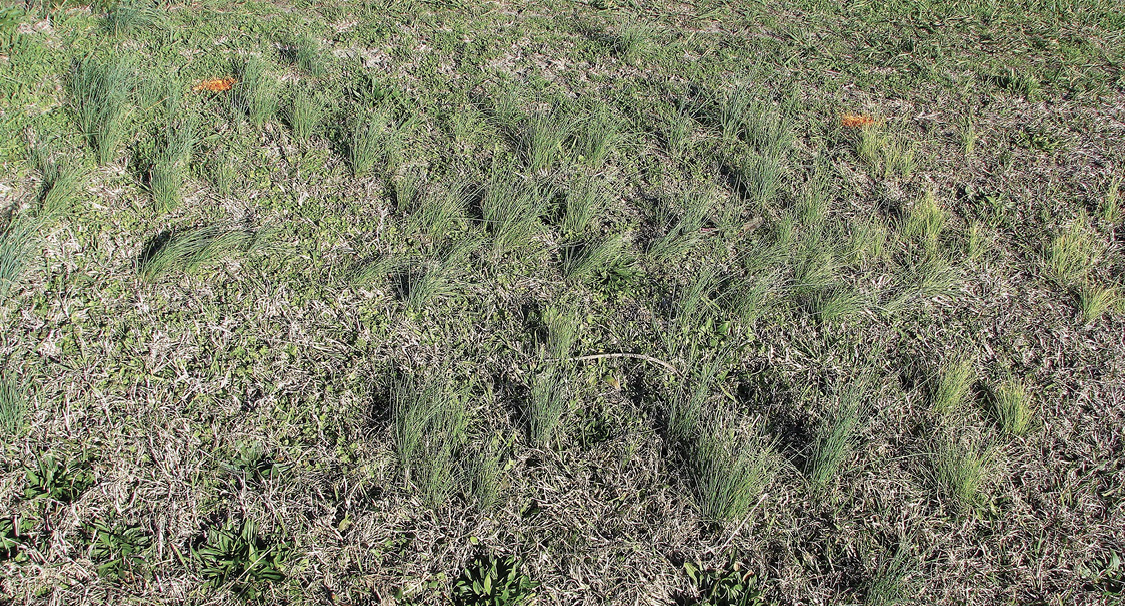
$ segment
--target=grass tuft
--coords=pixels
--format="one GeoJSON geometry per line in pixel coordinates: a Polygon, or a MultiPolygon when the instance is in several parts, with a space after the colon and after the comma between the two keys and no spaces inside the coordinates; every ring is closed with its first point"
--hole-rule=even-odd
{"type": "Polygon", "coordinates": [[[400,378],[392,385],[391,400],[392,427],[395,449],[407,483],[416,487],[427,505],[434,507],[441,505],[450,497],[459,479],[457,456],[465,437],[466,421],[464,403],[464,394],[454,391],[436,374],[418,381],[411,377],[400,378]]]}
{"type": "Polygon", "coordinates": [[[249,252],[262,244],[263,232],[242,228],[230,228],[218,225],[191,228],[175,233],[165,233],[155,238],[149,243],[138,262],[138,273],[143,279],[152,281],[174,272],[192,272],[202,267],[231,257],[237,254],[249,252]]]}
{"type": "Polygon", "coordinates": [[[927,255],[932,255],[936,253],[939,239],[947,220],[947,215],[937,203],[933,191],[929,190],[926,194],[909,209],[903,221],[902,228],[902,235],[908,244],[920,246],[927,255]]]}
{"type": "Polygon", "coordinates": [[[134,34],[151,30],[159,24],[161,16],[160,12],[149,2],[138,2],[130,0],[125,0],[118,3],[106,13],[103,23],[103,27],[106,31],[115,35],[120,35],[128,33],[134,34]]]}
{"type": "Polygon", "coordinates": [[[479,248],[480,242],[476,237],[468,237],[458,242],[448,244],[436,254],[433,260],[423,261],[399,276],[399,295],[409,309],[417,311],[432,301],[450,298],[459,294],[462,289],[461,277],[465,270],[471,254],[479,248]]]}
{"type": "Polygon", "coordinates": [[[935,475],[939,489],[949,498],[966,511],[977,512],[984,506],[987,500],[985,489],[991,475],[995,454],[991,446],[982,442],[965,443],[949,439],[939,445],[932,459],[935,475]]]}
{"type": "Polygon", "coordinates": [[[98,164],[105,165],[116,160],[126,136],[126,130],[132,112],[128,103],[129,90],[132,79],[132,67],[126,58],[122,57],[103,63],[91,57],[75,62],[67,82],[68,98],[76,119],[78,127],[94,152],[98,164]]]}
{"type": "Polygon", "coordinates": [[[601,183],[592,178],[587,178],[582,180],[567,191],[564,211],[560,226],[562,232],[565,237],[579,237],[583,235],[590,229],[596,218],[603,214],[609,203],[608,194],[601,183]]]}
{"type": "Polygon", "coordinates": [[[39,195],[39,207],[45,217],[63,216],[75,206],[77,197],[81,190],[84,175],[80,166],[72,163],[60,163],[43,144],[33,146],[31,154],[31,164],[42,173],[42,183],[39,195]]]}
{"type": "Polygon", "coordinates": [[[21,436],[25,430],[26,424],[27,399],[19,385],[12,377],[5,373],[0,376],[0,435],[7,441],[21,436]]]}
{"type": "Polygon", "coordinates": [[[487,188],[481,201],[481,216],[493,238],[494,253],[498,254],[528,247],[539,231],[541,226],[540,217],[546,212],[548,197],[544,191],[513,174],[507,170],[494,165],[487,188]]]}
{"type": "Polygon", "coordinates": [[[293,43],[293,54],[296,66],[310,76],[317,78],[325,76],[328,72],[328,56],[317,39],[307,35],[301,35],[293,43]]]}
{"type": "Polygon", "coordinates": [[[666,200],[661,206],[658,221],[665,233],[650,242],[647,251],[650,256],[658,262],[668,261],[681,256],[696,246],[702,239],[701,230],[711,210],[711,202],[705,194],[694,190],[683,193],[674,204],[671,200],[666,200]]]}
{"type": "Polygon", "coordinates": [[[549,109],[536,112],[527,120],[523,133],[523,148],[526,161],[530,170],[536,173],[549,170],[558,164],[565,151],[564,147],[570,135],[571,130],[569,113],[562,102],[554,102],[549,109]]]}
{"type": "Polygon", "coordinates": [[[1117,289],[1089,283],[1085,283],[1078,290],[1078,301],[1083,321],[1088,324],[1093,323],[1108,311],[1117,306],[1119,298],[1117,289]]]}
{"type": "Polygon", "coordinates": [[[6,298],[13,288],[20,283],[27,264],[32,242],[38,227],[34,221],[20,217],[12,219],[0,235],[0,299],[6,298]]]}
{"type": "Polygon", "coordinates": [[[1024,436],[1030,427],[1032,418],[1031,394],[1027,386],[1023,381],[1013,378],[1008,378],[993,389],[991,394],[994,413],[1003,430],[1011,435],[1024,436]]]}
{"type": "Polygon", "coordinates": [[[557,442],[557,436],[563,415],[567,412],[569,397],[565,365],[551,362],[544,365],[542,369],[532,377],[526,409],[530,439],[537,447],[547,447],[557,442]]]}
{"type": "Polygon", "coordinates": [[[149,173],[149,185],[158,211],[164,212],[177,206],[181,200],[181,192],[197,140],[198,121],[193,113],[171,119],[164,130],[164,148],[159,151],[149,173]]]}
{"type": "Polygon", "coordinates": [[[305,87],[297,87],[293,94],[289,107],[286,113],[286,118],[295,139],[301,142],[306,142],[317,132],[324,118],[326,107],[323,100],[305,87]]]}
{"type": "Polygon", "coordinates": [[[1087,219],[1084,215],[1074,220],[1065,230],[1054,237],[1045,251],[1043,261],[1048,277],[1062,287],[1082,282],[1093,267],[1097,251],[1087,219]]]}
{"type": "Polygon", "coordinates": [[[361,177],[370,175],[376,163],[383,162],[393,166],[399,161],[406,134],[405,123],[394,120],[389,106],[383,106],[362,109],[351,117],[347,135],[347,145],[348,157],[354,176],[361,177]]]}
{"type": "Polygon", "coordinates": [[[701,517],[708,522],[726,523],[745,518],[775,474],[776,466],[773,445],[760,435],[750,436],[739,435],[732,427],[716,424],[701,432],[693,445],[689,454],[692,474],[701,517]]]}
{"type": "Polygon", "coordinates": [[[974,369],[972,360],[966,357],[962,357],[947,363],[942,369],[934,381],[931,396],[931,409],[940,414],[945,414],[953,411],[965,403],[968,399],[974,378],[974,369]]]}
{"type": "Polygon", "coordinates": [[[231,97],[234,107],[245,114],[255,126],[260,127],[272,120],[276,116],[279,103],[279,84],[267,71],[266,61],[257,56],[251,56],[236,67],[236,83],[231,97]]]}
{"type": "Polygon", "coordinates": [[[622,139],[621,127],[619,121],[610,108],[604,101],[596,101],[587,109],[585,118],[580,123],[576,143],[577,151],[588,165],[595,168],[600,168],[622,139]]]}
{"type": "Polygon", "coordinates": [[[813,447],[811,455],[808,459],[806,471],[814,487],[821,488],[828,486],[836,475],[841,465],[849,453],[864,405],[865,390],[861,382],[854,383],[845,389],[837,398],[836,408],[820,426],[813,447]]]}
{"type": "Polygon", "coordinates": [[[857,148],[857,152],[862,160],[867,163],[876,174],[885,180],[895,177],[908,178],[915,168],[915,154],[913,146],[900,137],[893,136],[882,131],[876,126],[866,126],[861,132],[857,148]]]}
{"type": "Polygon", "coordinates": [[[562,247],[562,270],[564,277],[568,280],[579,281],[586,280],[602,272],[619,258],[625,245],[625,239],[620,234],[613,234],[601,238],[584,240],[562,247]]]}

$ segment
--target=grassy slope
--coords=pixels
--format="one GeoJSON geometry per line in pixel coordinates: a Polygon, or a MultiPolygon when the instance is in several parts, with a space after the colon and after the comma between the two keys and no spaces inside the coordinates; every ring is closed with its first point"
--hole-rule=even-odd
{"type": "MultiPolygon", "coordinates": [[[[225,519],[254,519],[262,535],[293,542],[284,581],[267,586],[267,595],[297,603],[378,603],[399,589],[415,602],[441,603],[453,579],[480,549],[522,557],[544,603],[665,603],[696,595],[681,563],[721,568],[729,552],[756,574],[768,600],[783,604],[875,602],[893,580],[923,603],[1100,603],[1112,554],[1125,552],[1122,499],[1123,345],[1120,307],[1086,323],[1076,294],[1085,283],[1113,287],[1122,279],[1121,219],[1100,212],[1122,163],[1122,21],[1109,4],[1090,1],[993,10],[970,3],[642,3],[603,10],[577,3],[341,5],[199,2],[162,9],[153,28],[107,33],[101,12],[70,8],[25,15],[18,43],[0,62],[0,185],[18,216],[43,218],[22,282],[3,299],[0,361],[28,395],[26,428],[5,436],[0,461],[0,509],[32,522],[16,557],[1,563],[0,594],[18,603],[237,602],[229,587],[207,588],[190,548],[225,519]],[[722,373],[707,393],[706,416],[729,417],[744,441],[756,422],[776,445],[776,474],[745,516],[717,526],[700,520],[692,451],[667,428],[679,381],[657,365],[634,359],[594,360],[565,366],[573,398],[556,441],[539,448],[527,436],[525,402],[545,363],[537,350],[551,304],[575,311],[579,326],[571,355],[622,351],[650,355],[682,369],[717,359],[722,373]],[[450,295],[407,308],[383,259],[408,264],[442,255],[396,208],[391,182],[423,167],[435,189],[460,181],[476,191],[509,159],[514,173],[554,192],[545,224],[522,251],[496,254],[490,241],[472,256],[450,295]],[[432,508],[395,457],[390,406],[393,376],[402,373],[448,375],[465,394],[467,461],[480,445],[496,443],[504,466],[497,507],[482,514],[462,490],[432,508]],[[227,95],[186,94],[188,111],[200,115],[200,135],[179,206],[157,213],[144,179],[167,116],[157,84],[174,75],[182,92],[204,77],[225,76],[248,54],[261,54],[283,85],[281,107],[297,82],[325,96],[329,125],[302,145],[277,118],[258,128],[227,108],[227,95]],[[775,288],[756,318],[737,318],[722,300],[681,322],[676,302],[706,267],[741,278],[749,261],[781,249],[777,270],[792,279],[802,252],[845,248],[852,232],[875,220],[891,233],[883,253],[839,262],[824,289],[775,288]],[[571,153],[537,175],[524,169],[519,144],[490,113],[509,94],[525,114],[559,99],[606,102],[626,133],[602,167],[588,168],[571,153]],[[65,76],[76,57],[134,56],[131,134],[117,161],[97,168],[66,104],[65,76]],[[596,231],[625,234],[636,275],[622,283],[563,280],[557,206],[588,173],[612,193],[596,231]],[[742,200],[736,174],[754,152],[750,142],[722,138],[717,101],[743,84],[765,108],[790,108],[796,142],[784,153],[778,194],[764,203],[742,200]],[[138,276],[138,260],[158,234],[213,224],[268,231],[268,246],[153,277],[138,276]],[[347,161],[347,117],[374,95],[411,123],[401,154],[357,179],[347,161]],[[848,386],[862,376],[867,382],[860,418],[836,476],[819,488],[807,480],[812,445],[848,386]],[[699,241],[686,256],[659,262],[644,251],[658,233],[660,205],[687,192],[715,202],[699,241]],[[86,172],[76,203],[60,217],[37,210],[41,176],[28,160],[31,136],[86,172]],[[136,577],[101,578],[86,524],[138,526],[150,538],[136,577]],[[26,496],[27,473],[45,454],[91,461],[92,484],[67,505],[26,496]],[[1094,265],[1079,278],[1054,279],[1042,262],[1054,236],[1088,214],[1094,265]],[[942,474],[942,451],[959,440],[992,446],[993,463],[978,497],[960,494],[942,474]],[[914,153],[913,170],[891,175],[861,155],[862,133],[839,126],[845,111],[875,115],[875,128],[914,153]],[[1005,434],[992,409],[990,391],[1012,375],[1029,383],[1034,415],[1025,436],[1005,434]],[[934,376],[958,358],[971,360],[970,393],[949,412],[934,411],[934,376]],[[326,76],[310,78],[278,50],[300,32],[320,40],[331,57],[326,76]],[[901,225],[928,192],[948,217],[930,252],[901,225]],[[825,229],[792,210],[808,192],[818,153],[828,168],[825,229]],[[922,259],[949,269],[949,286],[902,300],[922,259]],[[837,321],[813,315],[831,285],[859,302],[837,321]],[[679,106],[692,116],[684,150],[668,150],[668,118],[679,106]],[[285,467],[258,479],[237,462],[255,447],[285,467]],[[224,161],[234,169],[232,191],[223,196],[213,174],[224,161]],[[729,208],[741,209],[727,225],[714,226],[729,208]]],[[[455,241],[484,229],[463,221],[455,241]]]]}

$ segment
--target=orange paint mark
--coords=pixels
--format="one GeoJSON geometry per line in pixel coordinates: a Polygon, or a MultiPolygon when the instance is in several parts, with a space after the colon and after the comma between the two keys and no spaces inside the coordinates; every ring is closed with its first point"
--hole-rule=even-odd
{"type": "Polygon", "coordinates": [[[198,92],[203,91],[214,92],[218,92],[230,90],[236,81],[234,78],[211,78],[213,79],[208,79],[194,86],[192,90],[198,92]]]}
{"type": "Polygon", "coordinates": [[[875,123],[875,121],[871,116],[852,114],[849,113],[844,115],[841,120],[843,126],[849,128],[859,128],[871,125],[875,123]]]}

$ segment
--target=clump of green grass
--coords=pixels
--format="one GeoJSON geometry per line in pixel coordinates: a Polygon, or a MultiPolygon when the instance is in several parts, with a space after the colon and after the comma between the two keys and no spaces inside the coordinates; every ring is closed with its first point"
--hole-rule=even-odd
{"type": "Polygon", "coordinates": [[[682,379],[669,404],[666,422],[666,430],[670,441],[688,444],[697,437],[702,421],[703,412],[722,371],[721,360],[717,358],[709,362],[694,361],[690,373],[682,379]]]}
{"type": "Polygon", "coordinates": [[[696,126],[696,119],[687,105],[681,101],[673,108],[665,108],[662,115],[664,142],[667,150],[673,158],[681,158],[688,151],[691,144],[693,132],[696,126]]]}
{"type": "Polygon", "coordinates": [[[746,118],[752,103],[752,95],[750,89],[745,86],[739,86],[730,90],[717,102],[717,113],[715,117],[720,128],[723,140],[729,143],[738,140],[744,131],[746,118]]]}
{"type": "Polygon", "coordinates": [[[564,210],[560,226],[563,235],[567,237],[580,237],[588,231],[597,217],[603,214],[608,205],[608,194],[601,183],[592,178],[585,178],[574,185],[567,191],[564,210]]]}
{"type": "Polygon", "coordinates": [[[1083,321],[1088,324],[1095,321],[1118,304],[1118,292],[1116,288],[1107,287],[1087,282],[1078,288],[1078,302],[1083,321]]]}
{"type": "Polygon", "coordinates": [[[236,82],[231,98],[235,108],[245,114],[255,126],[260,127],[272,120],[276,116],[279,103],[279,86],[275,78],[267,72],[266,61],[257,56],[251,56],[236,67],[236,82]]]}
{"type": "Polygon", "coordinates": [[[894,177],[909,177],[915,166],[915,154],[913,146],[901,137],[892,136],[875,126],[867,126],[862,129],[857,147],[857,151],[861,159],[865,162],[880,176],[884,179],[890,179],[894,177]]]}
{"type": "Polygon", "coordinates": [[[782,166],[780,158],[764,154],[750,153],[743,160],[738,176],[738,184],[739,188],[749,201],[756,205],[759,209],[763,208],[773,200],[781,183],[782,172],[782,166]]]}
{"type": "Polygon", "coordinates": [[[932,190],[930,190],[906,212],[902,225],[902,234],[907,243],[913,245],[919,245],[928,256],[936,253],[939,239],[947,220],[947,214],[938,204],[932,190]]]}
{"type": "Polygon", "coordinates": [[[103,23],[103,27],[106,31],[116,35],[128,33],[136,33],[151,30],[159,24],[161,16],[160,12],[149,2],[138,2],[130,0],[126,0],[118,3],[106,13],[103,23]]]}
{"type": "Polygon", "coordinates": [[[871,219],[856,221],[850,225],[849,240],[846,251],[845,258],[848,263],[857,264],[862,264],[882,257],[886,250],[886,244],[888,237],[888,231],[884,222],[878,216],[871,219]]]}
{"type": "Polygon", "coordinates": [[[787,107],[772,107],[763,101],[755,101],[746,104],[741,112],[741,124],[739,130],[749,145],[754,149],[756,153],[780,163],[791,148],[795,140],[793,122],[787,107]]]}
{"type": "Polygon", "coordinates": [[[460,277],[465,271],[468,260],[473,252],[479,248],[479,240],[471,236],[458,242],[446,244],[432,260],[419,263],[416,267],[410,269],[400,277],[400,296],[410,310],[419,310],[432,301],[453,297],[460,293],[462,285],[460,277]]]}
{"type": "Polygon", "coordinates": [[[969,512],[979,511],[986,503],[988,498],[985,492],[995,460],[995,452],[991,445],[978,441],[964,441],[947,439],[939,445],[932,458],[932,464],[939,489],[960,507],[969,512]]]}
{"type": "Polygon", "coordinates": [[[44,144],[33,145],[31,156],[31,164],[42,173],[42,182],[39,195],[39,203],[41,211],[45,216],[50,217],[66,214],[75,205],[77,196],[82,189],[83,172],[77,163],[60,163],[44,144]]]}
{"type": "Polygon", "coordinates": [[[1054,237],[1045,251],[1043,261],[1048,277],[1060,285],[1065,286],[1082,282],[1093,266],[1098,252],[1086,216],[1080,216],[1063,231],[1054,237]]]}
{"type": "Polygon", "coordinates": [[[194,114],[186,114],[170,120],[164,130],[164,146],[158,153],[149,173],[149,185],[158,211],[164,212],[178,205],[181,200],[181,192],[197,139],[197,127],[198,121],[194,114]]]}
{"type": "Polygon", "coordinates": [[[653,39],[656,30],[653,26],[635,17],[631,17],[624,20],[618,27],[614,42],[614,47],[625,61],[631,63],[650,53],[653,47],[653,39]]]}
{"type": "Polygon", "coordinates": [[[1101,221],[1108,225],[1115,226],[1121,222],[1124,214],[1121,207],[1121,202],[1120,195],[1123,178],[1119,175],[1113,177],[1108,186],[1105,194],[1099,204],[1098,212],[1098,216],[1101,221]]]}
{"type": "Polygon", "coordinates": [[[580,121],[580,125],[575,142],[577,151],[587,164],[595,168],[601,167],[622,139],[621,125],[607,103],[599,100],[586,109],[584,118],[580,121]]]}
{"type": "Polygon", "coordinates": [[[570,117],[566,107],[561,101],[556,101],[548,109],[536,112],[526,121],[523,133],[523,150],[529,169],[533,172],[547,171],[558,164],[565,151],[564,147],[571,133],[570,117]]]}
{"type": "Polygon", "coordinates": [[[967,357],[960,357],[948,363],[943,367],[934,381],[931,393],[931,409],[940,414],[949,413],[964,404],[968,399],[974,378],[974,367],[971,359],[967,357]]]}
{"type": "Polygon", "coordinates": [[[389,106],[384,105],[376,107],[364,108],[351,117],[347,135],[347,148],[349,160],[354,175],[360,177],[369,175],[377,162],[384,162],[390,165],[397,164],[406,136],[406,127],[403,122],[395,120],[389,106]]]}
{"type": "Polygon", "coordinates": [[[501,500],[501,491],[504,473],[504,453],[495,437],[487,444],[476,448],[470,455],[466,467],[469,494],[472,498],[478,510],[486,512],[495,508],[501,500]]]}
{"type": "Polygon", "coordinates": [[[567,360],[575,343],[579,326],[579,321],[576,310],[564,311],[558,307],[552,306],[544,310],[543,319],[547,329],[547,338],[545,344],[545,353],[552,361],[559,362],[567,360]]]}
{"type": "Polygon", "coordinates": [[[569,404],[569,392],[565,365],[557,362],[548,362],[531,379],[530,390],[525,412],[527,418],[530,439],[537,447],[546,447],[555,443],[562,418],[566,412],[569,404]]]}
{"type": "Polygon", "coordinates": [[[14,217],[0,235],[0,298],[5,298],[20,282],[27,264],[32,241],[38,228],[36,222],[22,217],[14,217]]]}
{"type": "Polygon", "coordinates": [[[663,229],[664,233],[650,242],[647,251],[650,256],[658,262],[668,261],[682,255],[696,246],[702,239],[702,229],[711,209],[711,202],[705,194],[695,190],[684,192],[675,202],[667,200],[661,205],[657,220],[663,229]]]}
{"type": "Polygon", "coordinates": [[[431,189],[423,195],[417,209],[411,214],[411,223],[431,240],[435,241],[452,233],[466,216],[469,198],[471,194],[466,184],[461,182],[454,182],[441,189],[431,189]]]}
{"type": "Polygon", "coordinates": [[[326,106],[323,100],[305,87],[297,87],[293,94],[289,107],[286,113],[286,118],[295,139],[301,142],[308,141],[317,131],[323,121],[326,110],[326,106]]]}
{"type": "Polygon", "coordinates": [[[328,71],[328,57],[317,39],[308,35],[302,35],[293,40],[293,56],[297,67],[310,76],[318,78],[325,76],[328,71]]]}
{"type": "Polygon", "coordinates": [[[867,591],[864,603],[871,606],[893,606],[910,602],[908,583],[908,579],[914,568],[914,560],[908,548],[900,546],[892,557],[882,556],[867,591]]]}
{"type": "Polygon", "coordinates": [[[824,291],[837,282],[840,269],[840,260],[837,246],[822,229],[807,229],[800,233],[789,257],[790,281],[789,289],[799,297],[805,297],[815,293],[824,291]]]}
{"type": "Polygon", "coordinates": [[[828,193],[830,177],[830,170],[828,162],[825,156],[822,154],[817,156],[812,173],[802,188],[800,196],[794,209],[794,217],[800,224],[814,228],[818,228],[824,224],[828,211],[828,193]]]}
{"type": "Polygon", "coordinates": [[[675,306],[675,321],[679,328],[686,333],[696,329],[713,310],[720,286],[720,275],[713,266],[706,266],[697,271],[684,288],[680,290],[675,306]]]}
{"type": "Polygon", "coordinates": [[[401,168],[391,179],[395,200],[395,204],[398,211],[405,214],[414,211],[416,206],[419,202],[427,178],[425,166],[409,165],[401,168]]]}
{"type": "Polygon", "coordinates": [[[249,252],[263,245],[266,233],[244,228],[231,228],[219,225],[211,225],[192,228],[159,236],[153,240],[142,254],[138,264],[138,273],[145,280],[155,280],[174,271],[191,272],[202,267],[231,257],[237,254],[249,252]]]}
{"type": "Polygon", "coordinates": [[[3,372],[0,376],[0,434],[7,440],[16,438],[23,434],[26,424],[27,399],[19,385],[9,374],[3,372]]]}
{"type": "Polygon", "coordinates": [[[1020,436],[1026,433],[1030,427],[1032,418],[1031,395],[1025,382],[1015,378],[1008,378],[995,387],[992,391],[992,401],[994,413],[1003,430],[1010,434],[1020,436]]]}
{"type": "Polygon", "coordinates": [[[232,155],[230,151],[224,149],[217,152],[207,164],[206,169],[207,176],[218,192],[225,197],[231,195],[235,183],[238,178],[238,170],[232,155]]]}
{"type": "Polygon", "coordinates": [[[866,392],[861,381],[848,387],[837,397],[836,406],[829,416],[819,427],[812,450],[806,465],[806,472],[812,484],[819,489],[829,485],[850,452],[863,409],[866,392]]]}
{"type": "Polygon", "coordinates": [[[133,78],[132,67],[127,58],[121,57],[103,62],[90,56],[75,63],[67,80],[68,99],[79,129],[94,152],[98,164],[104,165],[116,160],[126,136],[126,132],[132,112],[128,102],[130,88],[133,78]]]}
{"type": "Polygon", "coordinates": [[[481,212],[482,218],[493,238],[494,252],[498,254],[530,246],[541,226],[540,217],[546,212],[548,197],[539,187],[531,184],[499,166],[494,166],[489,183],[481,201],[481,212]]]}
{"type": "Polygon", "coordinates": [[[392,385],[391,400],[391,412],[394,443],[399,462],[404,471],[407,484],[415,486],[427,504],[435,507],[445,502],[451,495],[459,480],[457,457],[465,438],[466,423],[464,394],[452,388],[436,373],[419,381],[411,377],[401,377],[392,385]]]}
{"type": "Polygon", "coordinates": [[[569,280],[579,281],[589,279],[603,271],[619,258],[625,245],[625,239],[620,234],[612,234],[604,237],[584,240],[562,247],[562,271],[565,278],[569,280]]]}
{"type": "Polygon", "coordinates": [[[853,317],[863,309],[865,298],[862,292],[856,288],[843,283],[836,283],[815,292],[810,298],[811,311],[822,323],[833,323],[853,317]]]}
{"type": "Polygon", "coordinates": [[[741,435],[731,426],[716,421],[712,426],[700,432],[689,453],[691,472],[702,520],[719,523],[727,523],[745,518],[775,474],[776,466],[773,444],[760,435],[741,435]]]}

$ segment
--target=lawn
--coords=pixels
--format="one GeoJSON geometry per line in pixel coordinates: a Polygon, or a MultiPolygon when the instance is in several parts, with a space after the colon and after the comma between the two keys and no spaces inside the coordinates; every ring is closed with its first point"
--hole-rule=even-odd
{"type": "Polygon", "coordinates": [[[164,0],[158,2],[31,0],[0,10],[0,604],[696,604],[709,606],[839,604],[1123,604],[1125,585],[1125,15],[1109,0],[670,1],[164,0]]]}

